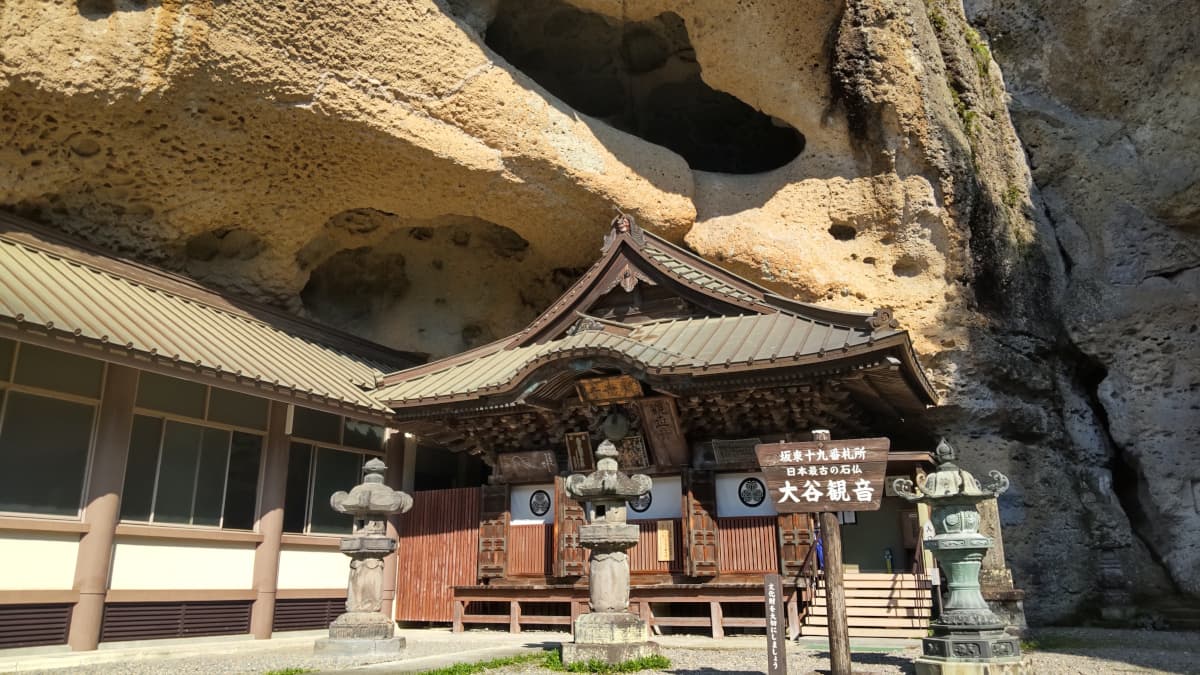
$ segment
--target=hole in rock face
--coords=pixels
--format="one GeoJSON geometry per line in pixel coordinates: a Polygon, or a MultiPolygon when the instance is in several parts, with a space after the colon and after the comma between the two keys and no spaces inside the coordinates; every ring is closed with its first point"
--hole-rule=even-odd
{"type": "Polygon", "coordinates": [[[545,88],[577,110],[682,155],[692,169],[728,173],[757,173],[784,166],[803,151],[805,139],[797,130],[704,83],[684,22],[678,15],[668,12],[646,22],[624,22],[577,9],[557,0],[502,0],[486,34],[486,44],[545,88]]]}
{"type": "Polygon", "coordinates": [[[304,306],[320,319],[334,325],[368,316],[378,300],[394,300],[404,295],[410,285],[405,269],[405,259],[400,253],[375,251],[371,246],[339,251],[314,268],[307,283],[300,294],[304,306]]]}
{"type": "Polygon", "coordinates": [[[846,241],[853,240],[857,234],[857,230],[852,226],[841,224],[833,224],[828,230],[829,234],[834,238],[840,241],[846,241]]]}
{"type": "Polygon", "coordinates": [[[904,254],[894,263],[892,268],[893,274],[899,277],[913,277],[918,276],[928,268],[928,264],[925,260],[911,255],[904,254]]]}

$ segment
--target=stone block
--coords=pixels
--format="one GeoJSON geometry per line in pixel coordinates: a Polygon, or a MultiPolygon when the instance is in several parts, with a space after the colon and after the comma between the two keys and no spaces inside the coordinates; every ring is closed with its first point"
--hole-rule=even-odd
{"type": "Polygon", "coordinates": [[[561,658],[563,663],[567,665],[595,660],[613,665],[636,659],[652,656],[660,653],[659,644],[649,641],[644,641],[633,643],[605,643],[601,644],[575,643],[563,643],[561,658]]]}
{"type": "Polygon", "coordinates": [[[637,616],[627,612],[615,612],[609,613],[595,612],[582,615],[577,618],[574,625],[574,641],[578,644],[629,644],[646,642],[648,635],[647,624],[637,616]]]}
{"type": "Polygon", "coordinates": [[[330,625],[329,638],[333,640],[345,639],[366,640],[385,640],[393,637],[395,630],[394,621],[378,612],[347,612],[337,617],[330,625]]]}
{"type": "Polygon", "coordinates": [[[405,637],[393,637],[385,639],[346,639],[324,638],[318,639],[314,644],[314,654],[330,656],[355,656],[400,654],[406,645],[405,637]]]}

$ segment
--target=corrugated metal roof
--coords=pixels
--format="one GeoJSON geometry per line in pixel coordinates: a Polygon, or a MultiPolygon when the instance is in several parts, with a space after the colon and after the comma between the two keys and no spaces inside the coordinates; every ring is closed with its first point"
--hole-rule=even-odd
{"type": "Polygon", "coordinates": [[[556,357],[573,352],[606,352],[647,369],[704,369],[782,359],[792,360],[826,351],[861,345],[896,334],[900,331],[871,332],[871,328],[853,329],[827,324],[781,312],[773,314],[670,320],[625,326],[628,336],[602,330],[585,330],[558,340],[494,352],[471,361],[456,364],[383,387],[375,391],[376,396],[389,404],[398,405],[467,396],[509,384],[521,371],[556,357]]]}
{"type": "Polygon", "coordinates": [[[268,309],[258,313],[237,309],[214,294],[214,302],[208,302],[204,292],[184,294],[188,281],[164,274],[158,279],[147,268],[114,260],[97,265],[98,255],[82,253],[76,257],[59,245],[44,243],[27,232],[0,232],[0,317],[14,321],[19,332],[24,328],[125,350],[165,364],[185,365],[189,371],[212,371],[270,385],[304,396],[376,413],[391,412],[387,406],[366,392],[387,372],[413,363],[410,359],[385,360],[373,357],[391,351],[365,342],[362,355],[334,345],[354,340],[348,336],[326,342],[318,339],[321,327],[278,316],[268,309]],[[294,330],[301,322],[308,330],[294,330]]]}

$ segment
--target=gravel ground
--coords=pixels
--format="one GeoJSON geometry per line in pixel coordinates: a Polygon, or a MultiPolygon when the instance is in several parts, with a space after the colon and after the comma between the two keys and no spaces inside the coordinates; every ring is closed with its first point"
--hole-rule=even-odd
{"type": "MultiPolygon", "coordinates": [[[[1072,628],[1039,630],[1029,638],[1035,647],[1027,653],[1035,675],[1200,674],[1200,633],[1164,632],[1072,628]]],[[[292,668],[326,671],[343,671],[384,659],[315,658],[306,648],[288,649],[173,659],[153,659],[99,664],[35,672],[56,673],[132,675],[172,673],[264,673],[292,668]]],[[[762,638],[736,637],[718,643],[699,639],[682,641],[667,637],[664,652],[673,665],[663,672],[677,675],[715,673],[764,673],[766,665],[762,638]]],[[[418,640],[410,637],[404,659],[441,654],[457,654],[464,663],[486,660],[491,656],[471,653],[475,650],[500,644],[476,633],[459,637],[447,633],[418,640]]],[[[912,661],[920,653],[914,647],[890,652],[858,652],[854,656],[855,673],[885,674],[914,673],[912,661]]],[[[829,666],[826,651],[793,644],[788,647],[789,673],[827,673],[829,666]]],[[[554,634],[525,633],[519,643],[507,638],[502,644],[515,645],[562,639],[554,634]]],[[[489,675],[554,672],[531,666],[519,666],[489,671],[489,675]]],[[[406,669],[390,669],[381,664],[360,671],[362,675],[381,675],[406,669]]]]}

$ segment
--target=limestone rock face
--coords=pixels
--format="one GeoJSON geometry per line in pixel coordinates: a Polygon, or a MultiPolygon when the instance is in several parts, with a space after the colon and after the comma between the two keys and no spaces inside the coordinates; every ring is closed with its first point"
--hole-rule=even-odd
{"type": "Polygon", "coordinates": [[[0,205],[129,255],[342,327],[396,347],[442,356],[518,330],[595,259],[613,209],[787,296],[861,310],[890,305],[913,336],[945,405],[930,417],[931,431],[959,438],[967,468],[1001,470],[1014,482],[1000,503],[1006,547],[1032,623],[1087,614],[1100,595],[1096,547],[1115,552],[1148,593],[1197,589],[1197,446],[1196,219],[1196,36],[1186,3],[1165,3],[1157,15],[1120,0],[1089,4],[974,0],[970,8],[996,47],[1008,83],[956,0],[651,0],[414,0],[402,3],[88,0],[7,0],[0,10],[0,205]],[[1010,104],[1034,170],[1010,121],[1010,104]]]}
{"type": "Polygon", "coordinates": [[[975,0],[967,4],[970,15],[989,35],[1009,86],[1012,116],[1028,152],[1030,164],[1064,261],[1063,326],[1086,366],[1082,395],[1093,398],[1101,415],[1078,417],[1078,405],[1063,409],[1076,442],[1095,457],[1086,461],[1094,472],[1112,468],[1096,478],[1116,494],[1112,510],[1123,506],[1139,537],[1162,559],[1176,584],[1192,595],[1200,594],[1200,537],[1200,509],[1200,313],[1200,136],[1187,130],[1200,129],[1200,29],[1190,2],[1105,0],[1084,5],[1006,0],[975,0]]]}

